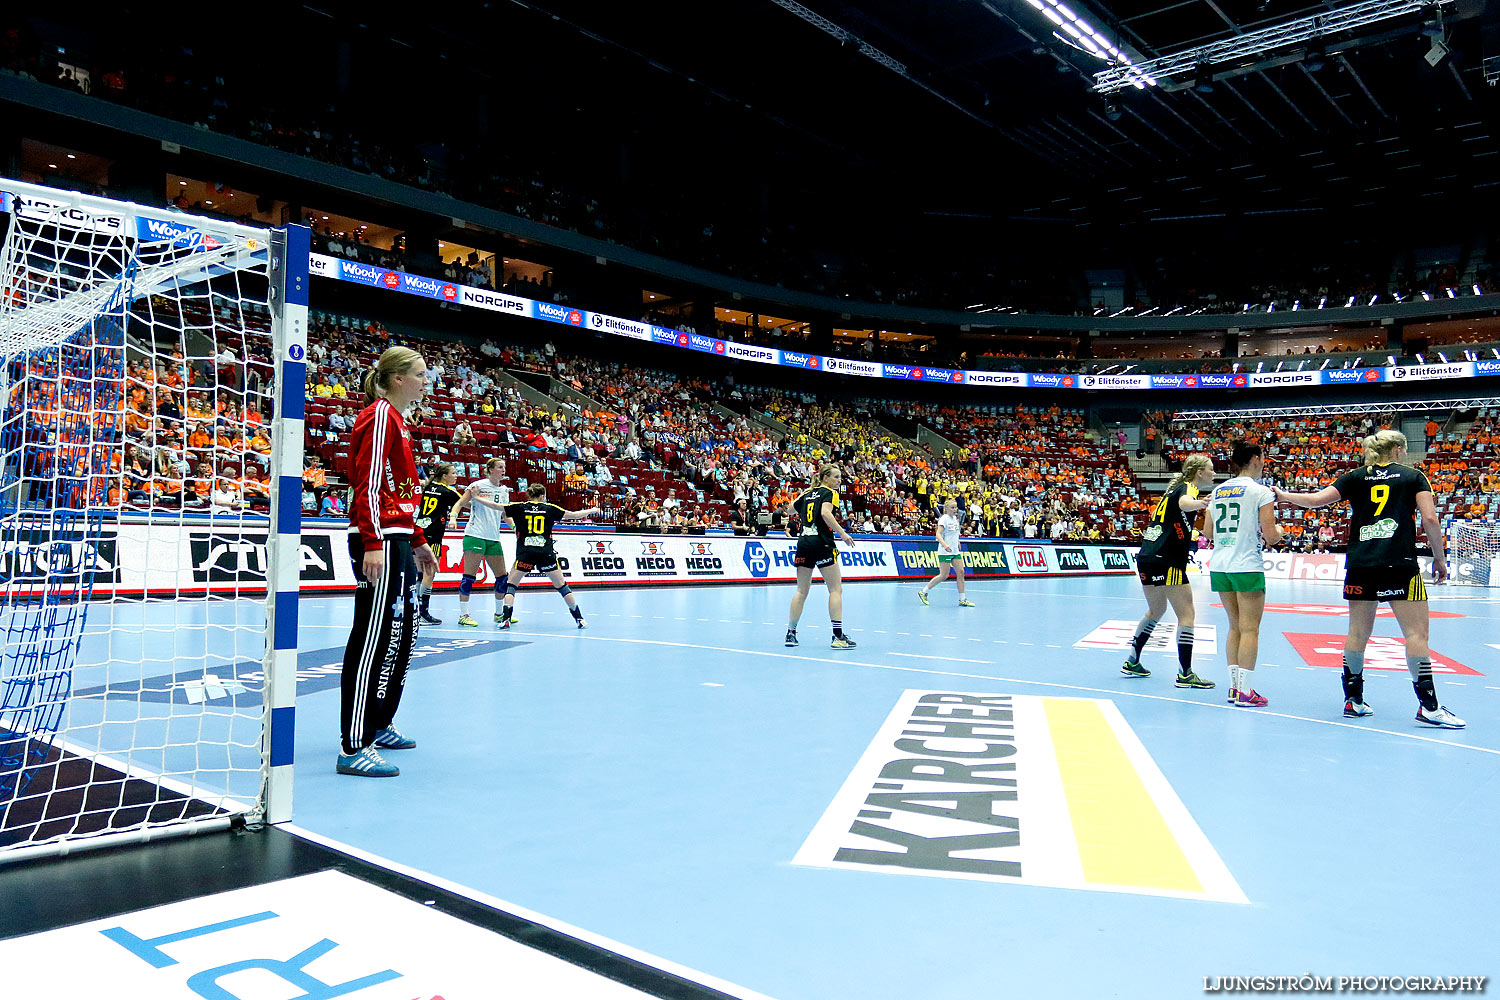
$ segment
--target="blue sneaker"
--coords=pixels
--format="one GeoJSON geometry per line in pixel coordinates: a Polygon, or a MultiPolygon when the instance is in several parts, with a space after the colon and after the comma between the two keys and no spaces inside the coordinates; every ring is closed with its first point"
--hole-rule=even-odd
{"type": "Polygon", "coordinates": [[[418,742],[402,734],[392,725],[379,731],[375,737],[372,745],[380,749],[395,750],[404,750],[416,748],[418,742]]]}
{"type": "Polygon", "coordinates": [[[375,749],[372,744],[351,755],[340,754],[337,758],[336,771],[341,774],[375,777],[393,777],[399,775],[399,768],[385,761],[375,749]]]}

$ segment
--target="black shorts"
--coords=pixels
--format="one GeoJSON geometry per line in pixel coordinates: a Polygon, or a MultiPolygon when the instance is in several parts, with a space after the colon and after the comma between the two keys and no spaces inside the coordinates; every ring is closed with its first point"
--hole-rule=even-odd
{"type": "Polygon", "coordinates": [[[1178,565],[1152,560],[1138,560],[1137,564],[1138,576],[1144,586],[1163,586],[1184,585],[1188,583],[1185,573],[1186,563],[1178,565]]]}
{"type": "Polygon", "coordinates": [[[518,550],[512,567],[527,574],[533,570],[544,573],[549,573],[559,568],[559,562],[555,550],[545,550],[523,547],[518,550]]]}
{"type": "Polygon", "coordinates": [[[799,539],[793,561],[794,565],[798,567],[823,569],[833,564],[837,559],[837,548],[831,541],[825,541],[819,538],[799,539]]]}
{"type": "Polygon", "coordinates": [[[1396,567],[1347,568],[1343,593],[1346,600],[1352,602],[1366,601],[1379,602],[1410,601],[1427,601],[1427,593],[1420,569],[1415,566],[1396,567]]]}

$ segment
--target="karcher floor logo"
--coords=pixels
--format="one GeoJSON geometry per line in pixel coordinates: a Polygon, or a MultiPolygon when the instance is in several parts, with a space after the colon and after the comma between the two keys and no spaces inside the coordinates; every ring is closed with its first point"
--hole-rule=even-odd
{"type": "Polygon", "coordinates": [[[1112,702],[1106,700],[906,690],[793,861],[798,865],[1247,903],[1236,882],[1112,702]]]}

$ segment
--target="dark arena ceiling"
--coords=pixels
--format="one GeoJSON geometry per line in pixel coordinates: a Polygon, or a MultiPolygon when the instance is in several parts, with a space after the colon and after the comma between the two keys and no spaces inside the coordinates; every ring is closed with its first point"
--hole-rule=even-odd
{"type": "MultiPolygon", "coordinates": [[[[662,0],[646,3],[522,0],[459,4],[427,12],[330,1],[316,4],[266,4],[260,20],[307,58],[285,93],[302,102],[352,74],[358,90],[379,94],[372,108],[409,104],[414,127],[424,122],[416,109],[489,102],[488,125],[605,175],[613,165],[597,162],[611,135],[631,141],[639,184],[641,159],[660,168],[662,186],[696,183],[707,189],[760,176],[802,190],[807,205],[843,198],[938,217],[1113,225],[1255,216],[1308,224],[1403,218],[1427,225],[1446,214],[1468,225],[1500,186],[1494,88],[1486,82],[1485,58],[1500,55],[1499,0],[1453,0],[1420,9],[1324,37],[1320,49],[1299,43],[1209,69],[1217,77],[1206,92],[1181,77],[1107,98],[1091,89],[1104,63],[1067,38],[1030,0],[662,0]],[[1425,59],[1437,39],[1449,50],[1434,66],[1425,59]]],[[[1105,40],[1143,61],[1356,6],[1356,0],[1090,0],[1070,6],[1105,40]]],[[[195,46],[244,54],[245,25],[237,19],[221,28],[192,28],[195,46]]]]}

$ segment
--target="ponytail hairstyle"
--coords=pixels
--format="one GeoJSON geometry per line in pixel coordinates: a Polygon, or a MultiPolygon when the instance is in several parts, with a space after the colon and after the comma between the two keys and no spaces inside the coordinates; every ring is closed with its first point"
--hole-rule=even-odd
{"type": "Polygon", "coordinates": [[[429,475],[423,486],[424,489],[432,484],[441,482],[447,475],[453,471],[453,466],[449,463],[436,463],[430,467],[429,475]]]}
{"type": "Polygon", "coordinates": [[[828,464],[821,467],[818,472],[818,479],[820,483],[826,482],[835,473],[839,471],[839,467],[834,464],[828,464]]]}
{"type": "Polygon", "coordinates": [[[1392,462],[1395,451],[1407,445],[1407,437],[1402,433],[1392,429],[1383,429],[1363,439],[1362,445],[1365,465],[1372,466],[1380,462],[1392,462]]]}
{"type": "Polygon", "coordinates": [[[421,359],[420,353],[408,347],[392,346],[385,350],[374,365],[366,374],[361,385],[368,401],[373,402],[387,395],[390,376],[405,374],[421,359]]]}
{"type": "Polygon", "coordinates": [[[1211,467],[1212,462],[1208,454],[1196,453],[1189,456],[1184,460],[1181,471],[1172,478],[1167,487],[1168,493],[1184,483],[1195,483],[1196,479],[1201,472],[1211,467]]]}
{"type": "Polygon", "coordinates": [[[1263,450],[1260,445],[1250,443],[1246,441],[1241,440],[1234,442],[1229,463],[1233,471],[1237,474],[1252,461],[1263,454],[1263,450]]]}
{"type": "Polygon", "coordinates": [[[546,484],[539,482],[533,482],[527,486],[527,496],[532,500],[543,500],[547,497],[546,484]]]}

